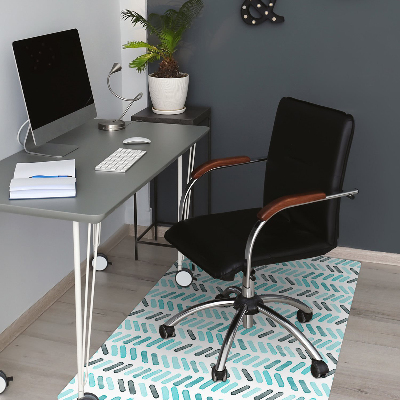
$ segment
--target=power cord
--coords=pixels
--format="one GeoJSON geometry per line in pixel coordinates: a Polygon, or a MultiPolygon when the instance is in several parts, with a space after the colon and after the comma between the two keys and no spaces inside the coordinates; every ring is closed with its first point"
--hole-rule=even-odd
{"type": "Polygon", "coordinates": [[[27,133],[25,134],[29,134],[28,133],[31,128],[31,124],[29,122],[29,119],[23,123],[19,130],[17,134],[17,138],[18,142],[22,145],[25,145],[23,144],[25,143],[21,142],[20,135],[22,130],[27,123],[29,123],[28,129],[27,128],[27,133]]]}

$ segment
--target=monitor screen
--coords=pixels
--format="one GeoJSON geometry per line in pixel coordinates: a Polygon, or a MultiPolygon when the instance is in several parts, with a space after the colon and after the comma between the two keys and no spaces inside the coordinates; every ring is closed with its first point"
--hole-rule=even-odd
{"type": "Polygon", "coordinates": [[[84,123],[96,116],[93,96],[87,71],[78,31],[75,29],[64,31],[17,41],[13,42],[13,49],[27,111],[36,145],[41,144],[84,123]]]}

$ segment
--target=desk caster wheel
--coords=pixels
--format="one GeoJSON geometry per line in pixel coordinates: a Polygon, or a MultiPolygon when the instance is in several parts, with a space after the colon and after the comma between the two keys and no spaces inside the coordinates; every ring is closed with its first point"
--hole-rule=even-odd
{"type": "Polygon", "coordinates": [[[99,398],[95,395],[91,393],[84,393],[84,397],[83,397],[78,400],[99,400],[99,398]]]}
{"type": "Polygon", "coordinates": [[[324,378],[329,373],[329,369],[327,365],[324,361],[320,360],[317,360],[313,359],[312,362],[311,368],[311,372],[314,378],[324,378]]]}
{"type": "MultiPolygon", "coordinates": [[[[106,255],[102,253],[98,253],[97,256],[96,271],[102,271],[106,269],[108,265],[112,265],[112,264],[108,259],[106,255]]],[[[93,257],[91,264],[94,269],[94,259],[93,257]]]]}
{"type": "Polygon", "coordinates": [[[182,287],[186,287],[190,286],[193,281],[193,275],[192,271],[186,268],[184,268],[182,269],[176,273],[175,278],[176,283],[180,286],[182,287]]]}
{"type": "Polygon", "coordinates": [[[9,385],[9,382],[13,381],[13,377],[7,377],[5,373],[4,372],[0,370],[0,394],[4,392],[9,385]]]}

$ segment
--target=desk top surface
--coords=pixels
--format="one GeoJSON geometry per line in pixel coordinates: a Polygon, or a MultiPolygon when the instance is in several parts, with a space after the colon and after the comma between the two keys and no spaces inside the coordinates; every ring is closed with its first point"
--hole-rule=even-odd
{"type": "Polygon", "coordinates": [[[77,194],[76,198],[9,200],[9,185],[14,173],[16,162],[34,162],[56,160],[48,157],[30,155],[22,151],[0,161],[0,211],[5,212],[89,223],[96,223],[100,222],[119,206],[184,153],[195,143],[208,133],[208,127],[130,122],[124,130],[116,132],[106,132],[98,130],[97,121],[93,120],[55,139],[51,143],[73,144],[80,147],[62,159],[76,159],[77,194]],[[125,173],[116,173],[95,171],[94,167],[120,147],[134,149],[147,150],[146,154],[125,173]],[[130,145],[123,145],[122,140],[135,136],[147,137],[151,140],[151,144],[130,145]]]}

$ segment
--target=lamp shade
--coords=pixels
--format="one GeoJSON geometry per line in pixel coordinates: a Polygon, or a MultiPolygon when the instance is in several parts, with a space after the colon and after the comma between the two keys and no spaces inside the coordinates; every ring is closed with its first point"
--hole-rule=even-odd
{"type": "Polygon", "coordinates": [[[113,74],[122,70],[122,68],[120,64],[118,63],[114,63],[112,68],[109,74],[109,75],[113,74]]]}

